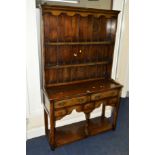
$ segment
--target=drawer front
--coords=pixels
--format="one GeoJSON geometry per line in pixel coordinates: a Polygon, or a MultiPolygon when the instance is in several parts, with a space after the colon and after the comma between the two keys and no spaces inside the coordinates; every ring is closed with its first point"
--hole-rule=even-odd
{"type": "Polygon", "coordinates": [[[81,104],[85,103],[89,101],[89,97],[87,96],[81,96],[83,97],[71,98],[73,99],[64,100],[56,102],[55,102],[54,106],[55,104],[55,108],[61,108],[69,106],[72,106],[77,104],[81,104]]]}
{"type": "Polygon", "coordinates": [[[86,104],[84,106],[84,110],[93,109],[94,107],[95,106],[91,103],[86,104]]]}
{"type": "Polygon", "coordinates": [[[112,90],[110,91],[104,92],[91,95],[91,100],[98,100],[103,99],[109,97],[117,96],[118,92],[116,90],[112,90]]]}
{"type": "Polygon", "coordinates": [[[59,111],[55,111],[55,116],[57,117],[64,116],[66,114],[66,110],[57,110],[59,111]]]}
{"type": "Polygon", "coordinates": [[[116,105],[118,101],[118,98],[116,96],[115,98],[109,99],[108,104],[109,105],[116,105]]]}
{"type": "Polygon", "coordinates": [[[96,109],[98,107],[102,105],[100,104],[106,105],[107,104],[107,100],[99,100],[101,101],[96,101],[95,104],[96,109]]]}

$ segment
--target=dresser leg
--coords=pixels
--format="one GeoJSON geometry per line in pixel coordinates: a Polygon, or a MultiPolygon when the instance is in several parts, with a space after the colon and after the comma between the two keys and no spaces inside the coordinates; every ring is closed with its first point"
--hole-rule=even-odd
{"type": "Polygon", "coordinates": [[[85,133],[87,137],[89,134],[89,123],[90,113],[85,113],[86,120],[85,133]]]}
{"type": "Polygon", "coordinates": [[[114,111],[113,114],[114,112],[113,117],[113,130],[117,129],[116,128],[118,115],[119,107],[120,103],[120,99],[118,99],[118,101],[117,106],[114,107],[114,111]]]}
{"type": "Polygon", "coordinates": [[[104,119],[105,115],[105,104],[103,102],[102,107],[102,116],[104,119]]]}
{"type": "Polygon", "coordinates": [[[45,134],[48,135],[48,116],[45,109],[44,110],[44,117],[45,129],[45,134]]]}
{"type": "Polygon", "coordinates": [[[54,113],[54,105],[52,102],[50,105],[50,127],[49,140],[52,151],[55,147],[55,126],[54,113]]]}
{"type": "Polygon", "coordinates": [[[53,152],[54,150],[55,152],[55,146],[54,148],[51,144],[50,147],[53,152]]]}
{"type": "Polygon", "coordinates": [[[55,146],[55,132],[53,128],[51,128],[50,131],[49,140],[51,148],[52,149],[53,148],[54,150],[55,146]]]}
{"type": "Polygon", "coordinates": [[[115,132],[116,128],[117,116],[117,112],[116,107],[114,107],[113,118],[113,129],[115,132]]]}

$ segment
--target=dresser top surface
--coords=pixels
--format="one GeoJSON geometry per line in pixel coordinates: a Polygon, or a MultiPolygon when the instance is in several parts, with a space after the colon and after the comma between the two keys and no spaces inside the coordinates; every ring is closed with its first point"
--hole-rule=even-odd
{"type": "Polygon", "coordinates": [[[86,83],[74,84],[61,86],[57,86],[49,88],[46,89],[48,96],[50,100],[62,100],[71,98],[78,97],[86,95],[97,92],[104,91],[112,89],[120,88],[122,87],[121,85],[117,83],[112,80],[107,81],[101,80],[96,80],[98,81],[84,82],[86,83]]]}

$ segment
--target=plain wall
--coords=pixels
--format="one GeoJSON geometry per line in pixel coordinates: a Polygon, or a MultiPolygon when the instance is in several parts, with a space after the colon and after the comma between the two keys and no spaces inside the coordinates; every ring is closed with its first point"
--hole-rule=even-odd
{"type": "Polygon", "coordinates": [[[114,68],[116,73],[115,76],[115,80],[119,82],[123,85],[122,96],[122,97],[126,97],[127,93],[129,90],[129,0],[124,0],[124,1],[121,6],[121,1],[123,0],[116,0],[118,1],[114,1],[113,8],[114,9],[118,10],[122,8],[122,12],[119,14],[119,18],[122,18],[122,24],[119,26],[121,30],[117,35],[119,35],[119,37],[117,36],[115,52],[115,55],[117,52],[117,63],[114,64],[117,64],[116,68],[114,68]]]}
{"type": "Polygon", "coordinates": [[[117,80],[123,84],[124,85],[124,89],[127,94],[127,91],[129,91],[129,0],[126,0],[125,3],[126,3],[124,9],[124,18],[123,16],[124,21],[122,27],[122,34],[120,44],[121,42],[120,47],[120,54],[118,64],[117,76],[117,80]]]}
{"type": "Polygon", "coordinates": [[[27,115],[27,132],[30,129],[36,128],[42,124],[41,122],[43,122],[42,111],[41,97],[40,86],[40,75],[39,62],[38,47],[37,32],[36,13],[35,4],[35,0],[27,0],[27,7],[26,5],[27,13],[27,36],[27,40],[26,67],[26,74],[27,94],[27,103],[26,101],[27,107],[26,117],[27,115]]]}

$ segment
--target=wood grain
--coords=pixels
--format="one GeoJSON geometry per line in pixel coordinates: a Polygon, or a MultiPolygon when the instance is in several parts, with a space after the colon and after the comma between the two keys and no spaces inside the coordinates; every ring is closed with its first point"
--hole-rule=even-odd
{"type": "Polygon", "coordinates": [[[44,83],[43,84],[44,110],[45,132],[52,150],[56,147],[76,141],[99,133],[108,131],[116,128],[119,105],[120,92],[123,86],[111,79],[111,75],[113,59],[117,22],[117,19],[119,11],[84,8],[59,6],[47,5],[41,5],[43,25],[42,30],[42,73],[44,83]],[[72,113],[74,110],[85,113],[85,121],[75,123],[61,127],[55,128],[56,121],[57,121],[72,113]],[[93,111],[102,105],[102,112],[101,117],[90,119],[91,112],[93,111]],[[105,118],[105,112],[106,106],[110,106],[114,109],[111,118],[105,118]]]}

